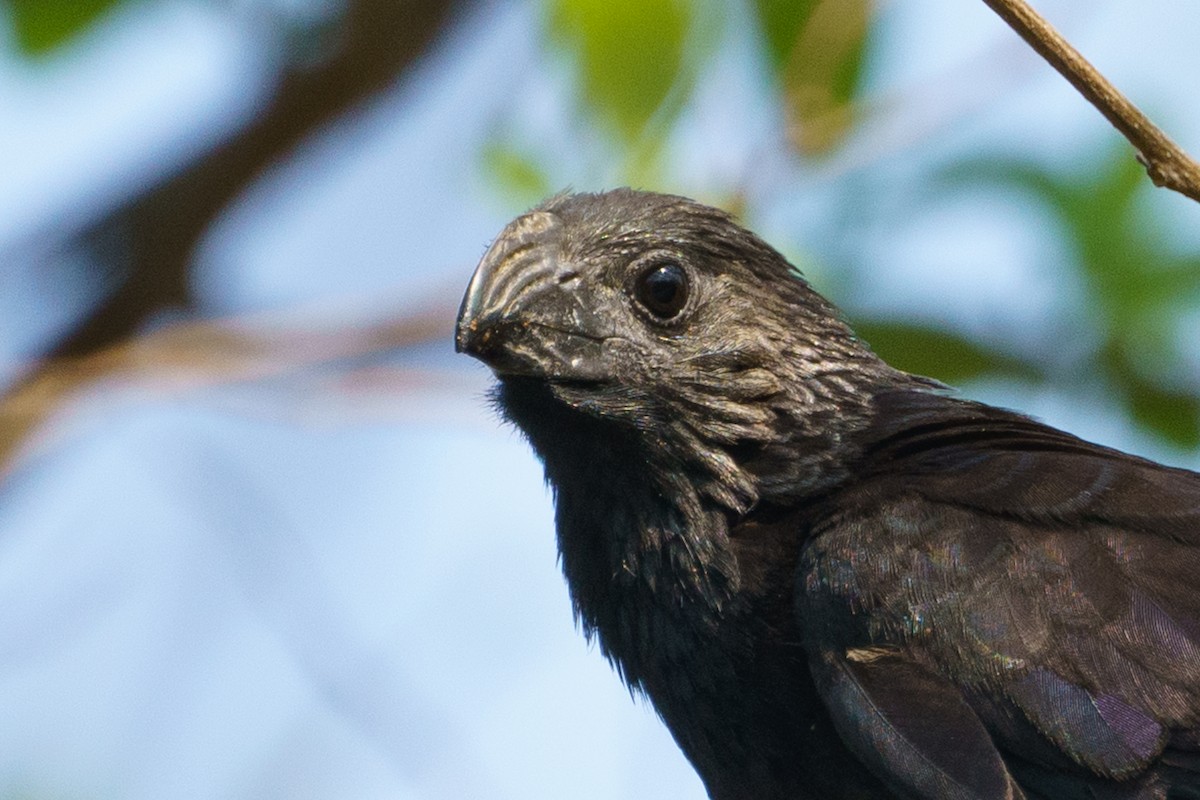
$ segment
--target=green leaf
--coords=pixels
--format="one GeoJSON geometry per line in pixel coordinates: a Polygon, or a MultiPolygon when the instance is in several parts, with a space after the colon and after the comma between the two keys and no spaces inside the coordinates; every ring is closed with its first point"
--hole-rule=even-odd
{"type": "Polygon", "coordinates": [[[1162,345],[1155,347],[1144,340],[1128,344],[1113,338],[1106,343],[1099,356],[1100,365],[1108,378],[1123,398],[1127,411],[1136,424],[1180,446],[1193,448],[1200,444],[1200,400],[1194,390],[1169,385],[1170,374],[1169,361],[1164,352],[1169,348],[1162,345]]]}
{"type": "Polygon", "coordinates": [[[82,33],[109,9],[119,4],[124,0],[2,0],[7,6],[16,44],[19,50],[30,56],[41,56],[63,45],[82,33]]]}
{"type": "Polygon", "coordinates": [[[792,142],[801,154],[816,155],[827,153],[843,141],[855,121],[854,99],[860,85],[867,49],[873,0],[756,0],[755,7],[758,14],[769,61],[779,81],[788,115],[792,142]]]}
{"type": "Polygon", "coordinates": [[[1139,425],[1184,448],[1193,449],[1200,445],[1200,401],[1193,394],[1161,387],[1139,380],[1129,385],[1127,398],[1130,414],[1139,425]]]}
{"type": "Polygon", "coordinates": [[[673,90],[678,90],[690,77],[685,69],[685,42],[693,22],[694,4],[682,0],[546,0],[549,38],[573,58],[586,103],[607,126],[629,144],[635,144],[646,132],[650,122],[664,105],[673,90]]]}
{"type": "Polygon", "coordinates": [[[878,355],[893,366],[911,373],[932,377],[950,384],[956,384],[990,375],[1036,380],[1041,376],[1037,368],[1011,357],[991,350],[950,332],[919,324],[891,321],[869,320],[854,323],[853,327],[864,341],[869,343],[878,355]]]}
{"type": "Polygon", "coordinates": [[[804,28],[820,0],[755,0],[754,8],[757,13],[771,67],[776,74],[782,74],[799,38],[799,34],[804,28]]]}
{"type": "Polygon", "coordinates": [[[526,204],[531,204],[551,194],[549,180],[535,158],[519,151],[513,145],[494,139],[486,145],[481,154],[484,169],[487,175],[499,185],[504,191],[513,195],[526,204]]]}

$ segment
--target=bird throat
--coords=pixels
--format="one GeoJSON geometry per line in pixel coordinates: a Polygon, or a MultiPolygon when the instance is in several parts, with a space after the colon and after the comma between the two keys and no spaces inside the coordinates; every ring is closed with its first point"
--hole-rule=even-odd
{"type": "Polygon", "coordinates": [[[702,501],[677,463],[666,464],[667,454],[649,449],[643,432],[581,412],[561,402],[543,381],[503,378],[494,399],[504,415],[522,431],[545,466],[546,478],[554,490],[559,551],[578,620],[588,636],[598,635],[602,649],[633,688],[644,688],[648,664],[662,648],[696,636],[710,638],[726,612],[737,587],[723,512],[702,501]]]}

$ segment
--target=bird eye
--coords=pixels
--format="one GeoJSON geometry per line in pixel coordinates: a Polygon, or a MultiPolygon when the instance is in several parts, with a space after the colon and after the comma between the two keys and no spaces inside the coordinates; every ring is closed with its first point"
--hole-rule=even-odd
{"type": "Polygon", "coordinates": [[[637,301],[656,317],[666,320],[677,316],[687,302],[689,291],[687,273],[677,264],[669,262],[657,264],[643,271],[638,277],[634,288],[637,301]]]}

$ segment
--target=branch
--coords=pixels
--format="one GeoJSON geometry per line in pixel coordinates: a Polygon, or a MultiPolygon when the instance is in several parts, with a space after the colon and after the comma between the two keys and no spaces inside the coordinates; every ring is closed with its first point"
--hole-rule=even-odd
{"type": "Polygon", "coordinates": [[[287,72],[263,113],[249,125],[190,164],[95,221],[78,235],[82,242],[112,248],[128,272],[123,284],[0,396],[0,482],[12,470],[15,456],[48,418],[89,387],[106,380],[118,384],[137,374],[169,384],[226,380],[305,366],[340,355],[359,356],[428,339],[452,318],[452,309],[440,309],[441,322],[419,315],[370,329],[321,334],[306,344],[304,330],[292,330],[282,339],[226,328],[220,322],[178,325],[140,337],[129,338],[149,317],[166,308],[191,305],[190,278],[194,249],[215,219],[271,166],[288,156],[307,137],[390,86],[425,53],[436,38],[469,4],[468,0],[351,0],[346,7],[337,51],[318,67],[287,72]],[[298,347],[311,352],[290,357],[287,352],[298,347]]]}
{"type": "Polygon", "coordinates": [[[1200,203],[1200,166],[1108,81],[1043,18],[1024,0],[983,0],[1035,50],[1058,71],[1129,140],[1138,152],[1138,158],[1156,186],[1172,189],[1200,203]]]}
{"type": "Polygon", "coordinates": [[[103,349],[133,334],[147,319],[165,308],[190,306],[190,279],[193,251],[214,220],[270,167],[288,156],[298,144],[325,125],[389,86],[428,49],[432,41],[469,3],[464,0],[352,0],[344,11],[337,50],[316,68],[294,69],[286,73],[264,112],[248,126],[189,165],[92,224],[83,234],[84,241],[106,240],[115,234],[128,279],[104,303],[45,355],[50,359],[80,356],[103,349]]]}
{"type": "MultiPolygon", "coordinates": [[[[313,321],[330,317],[328,310],[310,309],[308,313],[266,313],[249,316],[181,322],[78,356],[44,362],[0,400],[0,484],[32,457],[61,440],[65,426],[48,423],[90,390],[99,385],[109,394],[134,387],[161,394],[181,394],[205,388],[303,374],[325,367],[345,376],[363,368],[362,362],[395,353],[399,349],[435,340],[449,341],[454,310],[453,295],[449,301],[432,300],[414,312],[393,318],[338,322],[333,328],[313,321]]],[[[327,399],[330,391],[316,392],[327,399]]]]}

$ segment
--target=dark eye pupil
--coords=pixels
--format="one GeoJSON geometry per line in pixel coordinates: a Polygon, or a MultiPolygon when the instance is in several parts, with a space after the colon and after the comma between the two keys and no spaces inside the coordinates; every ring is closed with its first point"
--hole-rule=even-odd
{"type": "Polygon", "coordinates": [[[686,303],[688,294],[687,278],[682,268],[674,264],[664,264],[649,269],[642,274],[637,282],[636,291],[638,301],[657,317],[668,319],[678,314],[686,303]]]}

